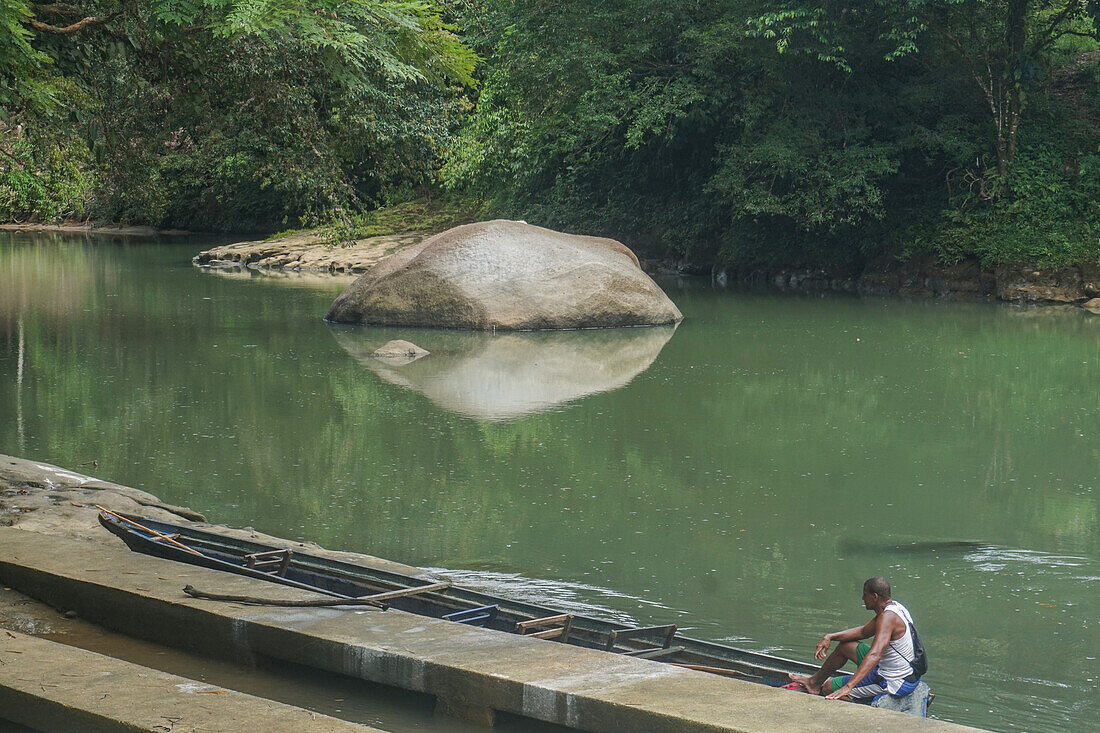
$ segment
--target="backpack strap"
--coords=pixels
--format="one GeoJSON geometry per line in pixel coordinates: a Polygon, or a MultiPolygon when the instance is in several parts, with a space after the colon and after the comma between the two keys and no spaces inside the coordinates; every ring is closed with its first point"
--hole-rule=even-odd
{"type": "MultiPolygon", "coordinates": [[[[914,626],[910,615],[907,610],[899,603],[895,601],[891,601],[883,611],[890,610],[900,617],[906,625],[906,634],[912,636],[912,630],[914,626]]],[[[914,646],[913,651],[913,658],[909,659],[902,655],[899,650],[895,648],[895,651],[909,664],[911,671],[911,677],[915,672],[914,663],[916,660],[916,650],[914,646]]],[[[900,636],[898,640],[892,640],[888,642],[889,647],[894,647],[895,641],[900,641],[900,636]]]]}

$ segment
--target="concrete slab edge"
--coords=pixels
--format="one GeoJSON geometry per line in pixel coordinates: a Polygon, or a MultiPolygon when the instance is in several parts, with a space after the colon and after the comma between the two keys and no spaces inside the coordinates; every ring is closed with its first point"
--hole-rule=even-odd
{"type": "Polygon", "coordinates": [[[132,731],[231,731],[255,729],[271,733],[382,733],[378,730],[303,709],[151,669],[82,649],[7,631],[0,646],[0,717],[40,731],[82,731],[88,733],[128,733],[132,731]]]}

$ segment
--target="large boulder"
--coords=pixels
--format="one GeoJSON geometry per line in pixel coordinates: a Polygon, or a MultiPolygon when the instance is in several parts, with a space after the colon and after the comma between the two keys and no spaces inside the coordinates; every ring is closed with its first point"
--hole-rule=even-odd
{"type": "Polygon", "coordinates": [[[611,239],[566,234],[514,221],[498,220],[459,226],[382,259],[335,300],[325,318],[334,322],[490,330],[566,329],[671,324],[683,319],[678,309],[642,269],[636,256],[622,244],[611,239]]]}

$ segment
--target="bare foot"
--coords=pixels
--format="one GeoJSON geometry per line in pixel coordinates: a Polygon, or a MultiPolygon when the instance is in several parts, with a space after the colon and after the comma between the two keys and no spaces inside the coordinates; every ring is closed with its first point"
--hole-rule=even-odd
{"type": "Polygon", "coordinates": [[[821,689],[821,685],[813,683],[812,677],[790,673],[788,676],[792,681],[800,684],[810,693],[816,695],[820,694],[821,689]]]}

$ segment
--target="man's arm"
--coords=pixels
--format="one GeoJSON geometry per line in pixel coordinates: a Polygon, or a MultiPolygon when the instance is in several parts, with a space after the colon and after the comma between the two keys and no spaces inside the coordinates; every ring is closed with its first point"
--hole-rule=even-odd
{"type": "Polygon", "coordinates": [[[827,699],[837,699],[847,696],[856,685],[860,681],[877,665],[891,639],[894,622],[887,619],[887,615],[884,611],[864,627],[873,626],[874,640],[869,651],[860,664],[857,670],[841,688],[826,696],[827,699]]]}
{"type": "Polygon", "coordinates": [[[819,660],[824,659],[828,652],[829,648],[834,641],[841,643],[852,641],[858,641],[869,637],[875,634],[875,625],[878,617],[872,619],[862,627],[854,627],[843,631],[830,633],[823,636],[815,649],[815,659],[819,660]]]}

